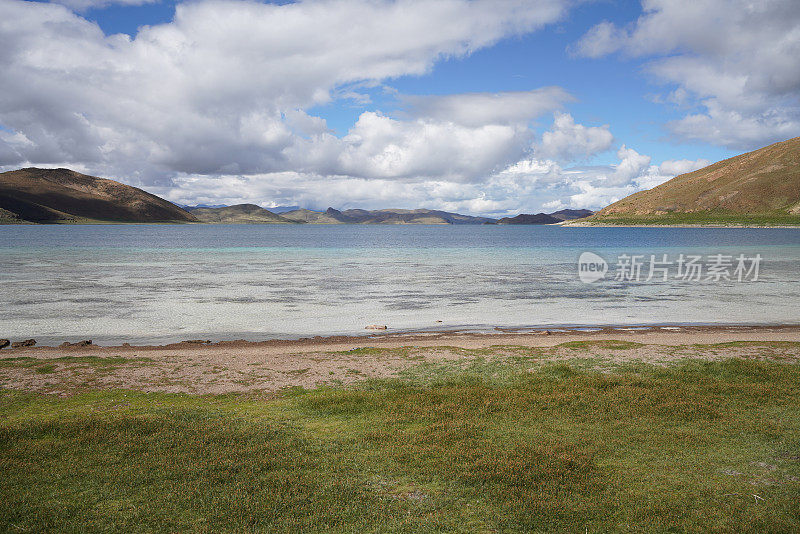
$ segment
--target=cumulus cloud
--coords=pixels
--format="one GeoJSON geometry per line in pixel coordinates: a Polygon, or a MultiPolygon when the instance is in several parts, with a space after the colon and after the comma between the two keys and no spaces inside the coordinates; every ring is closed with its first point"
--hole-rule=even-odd
{"type": "Polygon", "coordinates": [[[299,205],[315,209],[324,209],[329,206],[341,208],[373,208],[422,207],[499,217],[521,213],[551,212],[568,207],[598,209],[638,191],[654,187],[670,179],[676,174],[704,166],[706,161],[670,160],[657,165],[648,165],[650,158],[624,146],[618,151],[619,163],[603,166],[564,167],[553,161],[527,157],[481,180],[467,183],[442,179],[426,179],[415,181],[402,181],[392,178],[367,178],[321,175],[313,173],[291,172],[247,176],[237,175],[208,176],[196,175],[179,175],[172,186],[153,190],[169,199],[182,204],[221,203],[233,204],[246,202],[260,204],[266,207],[278,205],[299,205]]]}
{"type": "MultiPolygon", "coordinates": [[[[204,0],[178,5],[173,22],[141,29],[134,39],[124,35],[105,36],[99,27],[60,5],[9,0],[0,0],[0,127],[25,137],[26,142],[2,141],[0,166],[31,162],[91,163],[96,169],[111,168],[123,175],[137,174],[144,183],[156,183],[175,172],[191,174],[248,174],[282,172],[311,166],[305,161],[294,161],[308,136],[318,136],[323,145],[313,148],[320,161],[332,161],[340,167],[370,168],[376,176],[415,172],[411,162],[392,163],[391,147],[382,148],[383,160],[367,165],[358,151],[345,141],[351,157],[331,158],[323,154],[336,146],[321,133],[326,125],[303,111],[349,93],[340,91],[354,84],[428,72],[440,58],[464,56],[504,38],[528,32],[560,18],[566,8],[561,0],[548,0],[532,6],[526,1],[448,0],[432,3],[415,0],[334,0],[277,5],[242,1],[204,0]]],[[[557,90],[544,91],[529,100],[560,102],[565,96],[557,90]]],[[[363,128],[386,120],[368,117],[354,128],[354,137],[363,128]]],[[[467,135],[456,130],[465,148],[474,148],[467,135]]],[[[481,157],[476,158],[477,167],[487,168],[481,157]]]]}
{"type": "Polygon", "coordinates": [[[610,185],[621,185],[629,183],[635,178],[641,175],[644,170],[650,165],[651,158],[623,145],[617,153],[620,163],[615,166],[614,172],[606,177],[606,183],[610,185]]]}
{"type": "Polygon", "coordinates": [[[650,164],[652,158],[624,145],[617,152],[618,162],[612,165],[578,166],[563,166],[552,160],[542,160],[532,157],[519,161],[488,179],[489,190],[500,196],[505,195],[516,200],[516,205],[510,212],[553,211],[564,208],[587,208],[596,210],[636,192],[657,186],[680,174],[706,166],[709,162],[705,160],[667,160],[658,165],[650,164]]]}
{"type": "Polygon", "coordinates": [[[316,207],[429,207],[463,212],[503,215],[569,206],[597,208],[611,200],[668,178],[692,162],[651,164],[649,157],[625,146],[618,151],[618,164],[600,167],[569,166],[611,148],[615,141],[607,126],[584,126],[560,109],[573,98],[562,88],[547,87],[530,91],[399,97],[400,111],[392,115],[376,111],[364,112],[343,136],[334,135],[324,120],[307,111],[338,99],[367,103],[366,90],[399,76],[427,73],[441,58],[464,56],[507,37],[532,31],[563,16],[566,1],[443,0],[435,3],[412,0],[328,0],[279,5],[240,1],[201,0],[177,6],[173,22],[141,29],[135,37],[111,35],[62,5],[0,0],[0,168],[26,164],[67,165],[79,171],[122,179],[181,203],[254,203],[316,207]],[[555,113],[552,127],[536,140],[531,125],[538,117],[555,113]]]}
{"type": "Polygon", "coordinates": [[[682,105],[698,105],[704,111],[690,114],[670,124],[670,129],[683,139],[709,142],[735,149],[748,150],[769,143],[800,135],[800,71],[797,67],[797,59],[800,55],[800,11],[795,0],[773,0],[766,2],[752,2],[748,0],[707,0],[689,3],[676,0],[644,0],[643,15],[629,27],[619,27],[607,22],[595,26],[570,49],[573,53],[587,57],[598,57],[618,51],[628,56],[650,58],[647,70],[664,83],[679,85],[671,96],[680,97],[682,105]]]}
{"type": "Polygon", "coordinates": [[[528,130],[521,126],[494,124],[470,127],[452,123],[426,119],[419,119],[412,121],[398,121],[376,113],[368,112],[363,114],[342,141],[342,149],[337,160],[342,174],[357,176],[389,178],[440,177],[445,179],[470,181],[484,176],[496,168],[522,156],[528,136],[528,130]]]}
{"type": "Polygon", "coordinates": [[[539,158],[563,161],[570,161],[582,158],[587,158],[610,148],[614,139],[607,125],[599,127],[588,127],[581,124],[576,124],[572,116],[565,113],[556,113],[552,129],[545,132],[540,143],[536,146],[536,154],[539,158]]]}
{"type": "MultiPolygon", "coordinates": [[[[483,180],[490,174],[518,161],[530,151],[534,133],[528,126],[531,120],[546,112],[551,112],[571,97],[561,88],[545,88],[524,92],[502,93],[478,93],[447,95],[402,97],[401,101],[406,107],[399,117],[391,117],[378,112],[364,112],[343,138],[338,138],[320,126],[319,134],[297,142],[283,152],[298,170],[320,174],[344,175],[371,178],[393,178],[409,181],[435,178],[457,182],[468,182],[483,180]]],[[[575,124],[569,116],[575,135],[560,140],[564,149],[583,153],[587,142],[585,132],[594,130],[575,124]]]]}

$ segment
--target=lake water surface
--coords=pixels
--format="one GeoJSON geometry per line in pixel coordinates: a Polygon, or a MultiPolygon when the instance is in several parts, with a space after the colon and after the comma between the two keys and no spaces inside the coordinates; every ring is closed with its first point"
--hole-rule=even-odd
{"type": "Polygon", "coordinates": [[[100,343],[173,341],[196,338],[253,340],[339,334],[363,334],[366,324],[387,324],[391,331],[465,328],[479,330],[549,326],[672,324],[800,324],[800,229],[628,228],[569,228],[545,226],[235,225],[95,225],[87,226],[0,226],[0,337],[14,338],[35,337],[41,344],[88,338],[100,343]],[[758,280],[707,280],[705,270],[700,281],[678,278],[677,265],[670,266],[666,282],[660,274],[647,282],[649,256],[664,257],[673,262],[681,255],[699,255],[706,267],[715,253],[733,257],[733,276],[736,256],[761,257],[758,280]],[[590,285],[579,281],[577,259],[584,250],[594,252],[610,263],[606,277],[590,285]],[[621,254],[644,256],[640,280],[615,280],[621,254]]]}

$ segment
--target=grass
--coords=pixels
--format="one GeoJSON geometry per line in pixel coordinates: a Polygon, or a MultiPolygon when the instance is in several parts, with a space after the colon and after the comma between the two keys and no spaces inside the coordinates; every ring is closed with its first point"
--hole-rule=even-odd
{"type": "Polygon", "coordinates": [[[578,350],[593,349],[618,350],[627,350],[645,346],[643,344],[634,342],[618,340],[588,340],[586,341],[577,341],[561,343],[559,347],[569,348],[578,350]]]}
{"type": "Polygon", "coordinates": [[[691,360],[669,367],[641,365],[600,372],[570,363],[544,364],[525,372],[522,359],[509,364],[477,358],[466,369],[386,380],[366,380],[355,386],[307,390],[292,388],[275,395],[196,396],[97,390],[65,398],[8,391],[0,394],[0,531],[387,532],[797,532],[800,528],[800,365],[739,359],[714,362],[691,360]]]}
{"type": "Polygon", "coordinates": [[[643,215],[625,215],[593,216],[585,221],[593,223],[627,226],[648,225],[709,225],[732,226],[800,226],[800,216],[792,215],[782,212],[755,214],[750,215],[731,212],[717,211],[708,211],[706,212],[653,214],[643,215]]]}
{"type": "Polygon", "coordinates": [[[69,364],[88,365],[94,367],[112,367],[121,365],[138,364],[145,364],[154,361],[150,358],[144,357],[134,357],[130,358],[122,357],[78,356],[61,356],[63,357],[47,358],[17,357],[0,358],[0,367],[29,367],[48,362],[54,362],[64,364],[69,364]]]}

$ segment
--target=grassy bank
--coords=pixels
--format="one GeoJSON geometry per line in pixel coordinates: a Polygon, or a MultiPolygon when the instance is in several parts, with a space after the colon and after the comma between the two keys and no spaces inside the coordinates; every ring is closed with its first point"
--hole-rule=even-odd
{"type": "Polygon", "coordinates": [[[620,215],[594,216],[581,220],[581,222],[590,223],[626,226],[649,225],[657,226],[670,225],[687,225],[750,226],[800,226],[800,215],[791,215],[781,212],[750,215],[720,211],[709,211],[707,212],[679,213],[671,213],[654,215],[620,215]]]}
{"type": "Polygon", "coordinates": [[[465,368],[422,366],[395,380],[366,381],[346,388],[292,389],[273,395],[198,396],[91,390],[68,398],[7,391],[0,393],[0,531],[174,531],[489,532],[797,532],[800,528],[800,368],[796,364],[736,359],[715,362],[686,360],[669,367],[624,364],[604,373],[593,369],[590,359],[527,368],[523,353],[508,364],[478,360],[465,368]]]}

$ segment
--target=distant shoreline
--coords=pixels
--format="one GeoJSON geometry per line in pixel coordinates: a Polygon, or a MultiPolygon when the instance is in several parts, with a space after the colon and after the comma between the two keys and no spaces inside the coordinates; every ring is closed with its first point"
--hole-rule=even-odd
{"type": "Polygon", "coordinates": [[[738,228],[742,229],[769,228],[781,229],[800,228],[800,222],[795,225],[766,225],[744,224],[676,224],[672,223],[662,224],[618,224],[573,220],[547,224],[472,223],[451,224],[441,223],[316,223],[290,224],[278,222],[257,223],[197,222],[166,222],[162,221],[142,222],[108,221],[36,223],[24,221],[15,222],[0,220],[0,226],[119,226],[142,225],[199,226],[285,226],[300,227],[333,226],[433,226],[440,227],[463,226],[492,226],[513,227],[524,226],[573,227],[584,228],[591,227],[614,228],[738,228]]]}
{"type": "Polygon", "coordinates": [[[589,227],[596,227],[611,228],[615,227],[624,228],[724,228],[757,229],[766,228],[784,229],[789,228],[796,229],[800,228],[800,222],[795,225],[764,225],[742,224],[716,224],[712,223],[706,224],[675,224],[671,223],[665,224],[618,224],[594,222],[570,221],[553,225],[551,226],[576,227],[584,228],[589,227]]]}

